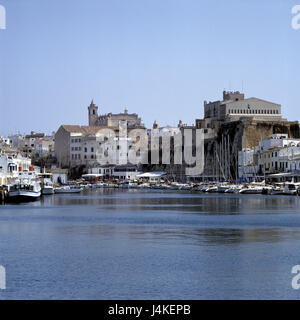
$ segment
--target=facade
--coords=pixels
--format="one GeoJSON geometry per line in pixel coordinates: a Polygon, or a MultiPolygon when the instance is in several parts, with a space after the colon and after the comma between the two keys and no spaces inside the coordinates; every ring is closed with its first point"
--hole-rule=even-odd
{"type": "Polygon", "coordinates": [[[271,102],[256,98],[247,98],[246,100],[244,94],[238,91],[234,92],[229,92],[223,91],[223,101],[208,102],[210,103],[204,102],[204,119],[215,119],[221,121],[235,121],[243,117],[251,118],[255,120],[273,121],[276,120],[281,119],[281,105],[271,102]]]}
{"type": "Polygon", "coordinates": [[[239,177],[242,179],[248,179],[252,180],[259,176],[262,177],[267,177],[271,174],[286,173],[300,173],[300,139],[295,139],[289,138],[287,134],[273,134],[268,139],[262,140],[258,146],[250,150],[244,150],[239,152],[239,177]]]}
{"type": "Polygon", "coordinates": [[[55,168],[56,169],[52,169],[49,171],[52,175],[52,180],[54,184],[66,184],[68,180],[67,178],[68,174],[68,170],[67,169],[63,169],[55,168]]]}
{"type": "Polygon", "coordinates": [[[31,159],[24,157],[19,153],[0,153],[0,185],[7,185],[13,179],[17,178],[19,173],[19,171],[23,171],[30,170],[31,164],[31,159]]]}
{"type": "Polygon", "coordinates": [[[137,167],[133,166],[116,166],[113,171],[113,175],[115,179],[124,180],[136,180],[138,175],[141,174],[141,173],[137,167]]]}
{"type": "Polygon", "coordinates": [[[92,101],[88,108],[88,112],[89,126],[69,125],[62,125],[55,134],[55,154],[59,166],[65,168],[82,166],[90,168],[100,165],[107,165],[111,164],[116,165],[124,165],[128,163],[128,154],[130,149],[134,146],[135,142],[128,135],[131,130],[136,129],[145,129],[141,121],[137,114],[129,114],[127,108],[123,113],[117,114],[107,113],[109,114],[98,115],[98,106],[92,101]]]}
{"type": "Polygon", "coordinates": [[[35,146],[35,154],[39,157],[43,157],[51,155],[54,155],[54,136],[45,136],[38,141],[35,146]]]}
{"type": "Polygon", "coordinates": [[[17,134],[13,135],[12,135],[8,137],[11,142],[10,144],[12,148],[16,149],[20,149],[24,147],[25,143],[25,135],[17,134]]]}
{"type": "MultiPolygon", "coordinates": [[[[71,158],[74,158],[74,154],[81,154],[81,150],[76,150],[79,152],[75,153],[75,145],[74,144],[78,142],[78,138],[81,143],[82,133],[82,127],[75,125],[62,125],[58,130],[55,135],[55,155],[57,159],[58,166],[62,168],[70,167],[71,158]],[[71,157],[71,150],[73,155],[71,157]],[[72,143],[72,148],[71,146],[72,143]]],[[[77,160],[78,155],[75,159],[77,160]]]]}
{"type": "Polygon", "coordinates": [[[90,168],[100,165],[124,165],[128,163],[128,155],[131,149],[136,143],[133,139],[122,131],[122,126],[123,125],[127,128],[126,123],[121,123],[123,124],[116,128],[111,127],[85,126],[62,125],[56,133],[55,136],[55,154],[59,167],[65,168],[82,166],[90,168]]]}
{"type": "Polygon", "coordinates": [[[139,167],[127,165],[120,165],[118,166],[99,166],[91,168],[88,169],[88,174],[84,176],[88,177],[86,178],[99,177],[97,178],[102,177],[102,179],[107,179],[128,180],[133,180],[137,179],[137,176],[141,174],[141,173],[138,168],[139,167]]]}
{"type": "Polygon", "coordinates": [[[271,121],[275,122],[278,121],[285,121],[287,120],[282,118],[281,109],[281,105],[279,104],[256,98],[245,98],[244,94],[238,91],[232,92],[223,91],[223,100],[211,102],[204,101],[204,118],[195,120],[197,128],[204,129],[207,136],[207,138],[213,138],[223,122],[230,122],[243,120],[262,121],[266,122],[271,121]]]}
{"type": "Polygon", "coordinates": [[[286,134],[290,137],[296,139],[300,138],[300,129],[298,121],[288,121],[282,117],[281,110],[282,105],[256,98],[250,98],[246,99],[243,93],[238,92],[229,92],[223,91],[223,101],[208,102],[204,102],[204,119],[196,119],[196,128],[204,130],[205,148],[205,168],[202,177],[212,180],[235,180],[242,176],[251,176],[253,172],[252,162],[241,167],[244,162],[248,163],[243,156],[245,151],[251,152],[260,144],[261,140],[267,140],[274,134],[286,134]]]}

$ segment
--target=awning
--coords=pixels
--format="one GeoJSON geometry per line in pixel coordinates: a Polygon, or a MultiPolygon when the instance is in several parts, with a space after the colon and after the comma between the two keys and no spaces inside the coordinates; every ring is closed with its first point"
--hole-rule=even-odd
{"type": "Polygon", "coordinates": [[[8,166],[17,166],[17,164],[13,163],[9,163],[8,166]]]}
{"type": "Polygon", "coordinates": [[[289,172],[287,173],[280,173],[274,174],[270,174],[266,177],[274,178],[279,177],[285,177],[290,176],[293,174],[289,172]]]}
{"type": "Polygon", "coordinates": [[[104,175],[102,174],[85,174],[81,176],[83,177],[81,178],[94,178],[101,177],[104,175]]]}

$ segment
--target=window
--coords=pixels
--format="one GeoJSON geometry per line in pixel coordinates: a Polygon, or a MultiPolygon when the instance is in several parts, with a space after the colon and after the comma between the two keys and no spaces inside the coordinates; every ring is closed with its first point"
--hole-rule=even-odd
{"type": "Polygon", "coordinates": [[[91,152],[94,152],[94,148],[92,146],[91,148],[91,152]]]}
{"type": "Polygon", "coordinates": [[[85,146],[84,151],[85,152],[87,152],[87,148],[85,146]]]}

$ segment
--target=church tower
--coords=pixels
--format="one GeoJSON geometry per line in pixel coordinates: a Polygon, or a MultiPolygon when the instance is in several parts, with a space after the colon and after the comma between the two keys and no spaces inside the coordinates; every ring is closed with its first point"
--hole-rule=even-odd
{"type": "Polygon", "coordinates": [[[88,112],[89,126],[95,126],[97,125],[98,115],[98,106],[95,105],[94,100],[92,100],[90,105],[88,107],[88,112]]]}

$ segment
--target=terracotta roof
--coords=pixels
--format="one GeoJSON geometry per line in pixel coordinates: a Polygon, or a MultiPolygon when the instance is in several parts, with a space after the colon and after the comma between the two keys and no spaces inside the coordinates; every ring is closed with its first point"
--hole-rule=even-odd
{"type": "MultiPolygon", "coordinates": [[[[116,131],[120,130],[118,126],[109,127],[107,126],[89,126],[71,125],[63,125],[60,127],[63,127],[67,132],[72,133],[92,134],[95,134],[99,132],[100,130],[105,129],[110,129],[116,131]]],[[[144,129],[144,127],[140,126],[136,127],[127,127],[128,132],[132,130],[133,129],[144,129]]]]}
{"type": "Polygon", "coordinates": [[[82,133],[83,131],[81,127],[82,126],[76,125],[64,125],[60,126],[63,127],[66,131],[71,132],[77,132],[82,133]]]}
{"type": "Polygon", "coordinates": [[[107,127],[91,126],[82,126],[83,133],[92,134],[90,133],[95,134],[100,130],[104,128],[105,128],[107,127]]]}

